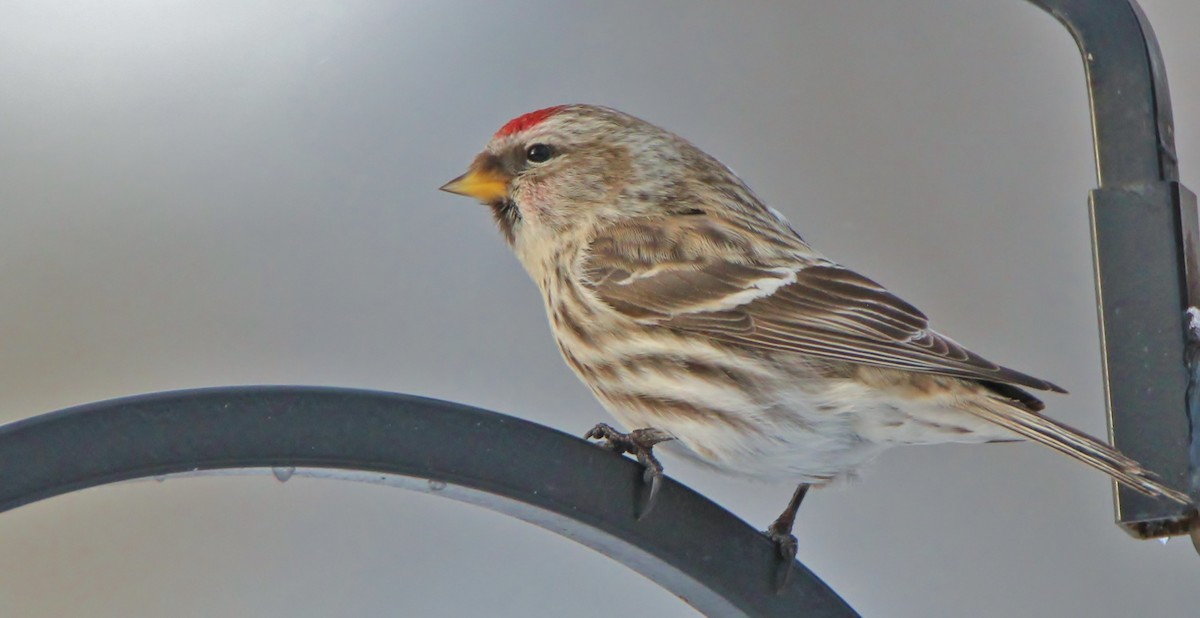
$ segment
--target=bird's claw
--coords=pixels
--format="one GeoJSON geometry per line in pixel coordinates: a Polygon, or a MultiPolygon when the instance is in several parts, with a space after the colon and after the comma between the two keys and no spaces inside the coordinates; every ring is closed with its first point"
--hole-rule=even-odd
{"type": "Polygon", "coordinates": [[[606,423],[599,423],[585,434],[585,439],[596,439],[605,441],[607,447],[616,452],[634,454],[645,469],[642,476],[643,482],[648,489],[639,500],[636,518],[640,520],[650,512],[655,503],[662,484],[663,467],[652,451],[655,444],[674,439],[669,433],[655,428],[644,428],[625,433],[619,432],[606,423]]]}
{"type": "Polygon", "coordinates": [[[788,581],[792,572],[797,553],[798,545],[797,538],[789,532],[777,530],[772,526],[765,533],[776,546],[780,562],[776,570],[775,583],[776,593],[781,593],[788,581]]]}
{"type": "MultiPolygon", "coordinates": [[[[636,514],[636,519],[640,520],[646,516],[656,503],[657,497],[662,485],[663,473],[662,465],[658,463],[656,459],[652,459],[653,463],[647,466],[643,474],[643,483],[648,489],[648,493],[640,500],[639,507],[636,514]]],[[[639,460],[643,459],[639,456],[639,460]]]]}

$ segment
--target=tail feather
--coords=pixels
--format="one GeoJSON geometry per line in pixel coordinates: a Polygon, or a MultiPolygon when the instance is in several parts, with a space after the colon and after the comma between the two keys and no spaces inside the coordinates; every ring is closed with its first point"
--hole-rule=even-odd
{"type": "Polygon", "coordinates": [[[1188,495],[1163,485],[1150,470],[1110,446],[1059,422],[1004,401],[990,400],[988,404],[972,406],[971,411],[981,417],[1026,438],[1054,449],[1104,472],[1119,482],[1147,496],[1166,498],[1185,505],[1190,505],[1194,502],[1188,495]]]}

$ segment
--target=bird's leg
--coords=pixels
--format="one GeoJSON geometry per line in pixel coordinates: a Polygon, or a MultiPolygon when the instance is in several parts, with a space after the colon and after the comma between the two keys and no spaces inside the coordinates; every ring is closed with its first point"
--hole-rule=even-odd
{"type": "Polygon", "coordinates": [[[793,528],[798,509],[811,485],[803,482],[795,490],[788,505],[781,515],[766,529],[766,535],[775,543],[782,562],[776,580],[777,591],[781,590],[787,582],[792,570],[797,552],[797,539],[792,533],[793,528]]]}
{"type": "Polygon", "coordinates": [[[607,447],[618,453],[633,453],[644,467],[643,482],[649,486],[649,493],[642,502],[638,510],[637,518],[640,519],[650,512],[654,504],[661,485],[664,468],[652,451],[654,445],[675,438],[666,432],[655,428],[636,429],[628,433],[619,432],[606,423],[599,423],[585,434],[585,439],[597,439],[605,441],[607,447]]]}

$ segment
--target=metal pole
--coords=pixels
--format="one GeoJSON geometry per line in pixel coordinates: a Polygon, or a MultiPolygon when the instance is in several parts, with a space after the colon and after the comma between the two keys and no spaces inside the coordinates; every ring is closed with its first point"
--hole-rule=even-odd
{"type": "MultiPolygon", "coordinates": [[[[1200,496],[1200,480],[1192,453],[1200,457],[1200,441],[1192,433],[1200,424],[1199,408],[1187,406],[1188,391],[1198,392],[1191,376],[1200,376],[1200,369],[1184,358],[1200,358],[1200,353],[1189,353],[1188,307],[1200,307],[1200,269],[1197,260],[1198,215],[1195,195],[1179,183],[1169,91],[1161,52],[1145,15],[1134,0],[1028,0],[1062,22],[1075,39],[1083,56],[1094,132],[1098,186],[1090,195],[1093,252],[1100,318],[1104,378],[1111,440],[1117,447],[1159,474],[1167,484],[1186,489],[1194,498],[1200,496]]],[[[1188,533],[1194,510],[1164,501],[1155,501],[1123,487],[1116,489],[1116,518],[1122,527],[1140,539],[1188,533]]]]}
{"type": "Polygon", "coordinates": [[[0,511],[76,490],[119,481],[178,473],[251,468],[283,468],[279,475],[302,474],[356,479],[418,489],[477,504],[533,523],[593,548],[646,576],[709,616],[735,616],[848,618],[858,614],[809,570],[798,563],[781,592],[775,590],[776,547],[763,535],[711,501],[666,478],[653,511],[638,521],[634,516],[643,468],[636,462],[553,429],[497,413],[443,401],[390,393],[311,387],[236,387],[170,392],[100,402],[34,417],[0,427],[0,511]]]}

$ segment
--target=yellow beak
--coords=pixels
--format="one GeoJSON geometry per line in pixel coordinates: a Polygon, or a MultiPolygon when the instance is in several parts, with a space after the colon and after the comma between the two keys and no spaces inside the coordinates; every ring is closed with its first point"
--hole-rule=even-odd
{"type": "Polygon", "coordinates": [[[509,178],[495,171],[483,169],[471,169],[466,173],[454,179],[442,186],[439,190],[475,198],[483,203],[491,203],[503,200],[508,198],[508,184],[509,178]]]}

